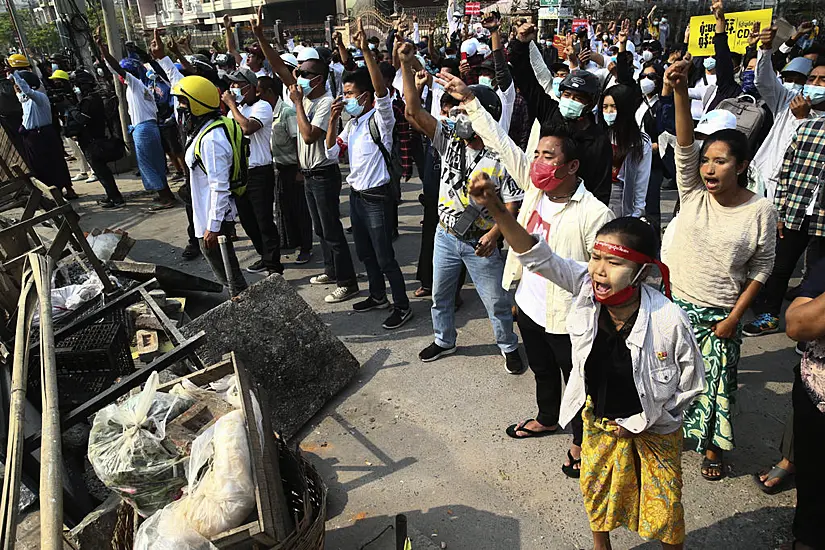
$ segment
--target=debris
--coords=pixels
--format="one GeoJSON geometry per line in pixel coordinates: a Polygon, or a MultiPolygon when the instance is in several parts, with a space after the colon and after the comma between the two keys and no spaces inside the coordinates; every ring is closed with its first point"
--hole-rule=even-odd
{"type": "Polygon", "coordinates": [[[208,292],[223,292],[223,286],[216,282],[206,279],[172,268],[156,264],[140,262],[122,261],[111,261],[107,264],[113,274],[144,282],[156,278],[160,286],[167,291],[178,290],[192,290],[208,292]]]}
{"type": "Polygon", "coordinates": [[[158,332],[145,330],[138,330],[136,333],[137,348],[140,360],[147,363],[154,359],[159,353],[158,332]]]}

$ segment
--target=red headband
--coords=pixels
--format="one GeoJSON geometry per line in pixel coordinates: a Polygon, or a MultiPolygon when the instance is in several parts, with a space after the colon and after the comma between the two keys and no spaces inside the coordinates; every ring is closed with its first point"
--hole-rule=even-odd
{"type": "Polygon", "coordinates": [[[600,250],[630,261],[641,264],[653,264],[657,266],[662,274],[666,298],[671,299],[671,293],[669,273],[669,269],[665,264],[658,260],[634,250],[621,245],[600,241],[596,241],[594,245],[594,250],[600,250]]]}

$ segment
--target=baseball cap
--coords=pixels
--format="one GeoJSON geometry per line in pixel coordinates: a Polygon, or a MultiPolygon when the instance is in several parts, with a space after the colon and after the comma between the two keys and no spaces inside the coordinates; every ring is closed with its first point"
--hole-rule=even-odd
{"type": "Polygon", "coordinates": [[[243,84],[248,84],[257,87],[258,79],[254,72],[247,68],[244,67],[227,74],[223,77],[231,82],[237,82],[243,84]]]}
{"type": "Polygon", "coordinates": [[[479,42],[474,38],[463,41],[461,45],[460,51],[465,54],[469,57],[471,57],[477,53],[478,49],[479,42]]]}
{"type": "Polygon", "coordinates": [[[707,112],[703,115],[695,129],[695,133],[708,136],[718,131],[726,129],[737,129],[736,116],[731,112],[726,110],[718,109],[707,112]]]}
{"type": "Polygon", "coordinates": [[[300,63],[311,60],[319,60],[320,56],[318,52],[315,48],[307,47],[302,49],[297,55],[297,61],[300,63]]]}
{"type": "Polygon", "coordinates": [[[812,70],[813,64],[812,60],[804,57],[796,57],[789,62],[782,70],[781,73],[794,72],[807,76],[810,72],[812,70]]]}

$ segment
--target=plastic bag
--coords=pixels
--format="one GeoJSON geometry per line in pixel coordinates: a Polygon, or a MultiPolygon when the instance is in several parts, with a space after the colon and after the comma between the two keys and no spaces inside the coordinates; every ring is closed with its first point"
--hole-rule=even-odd
{"type": "Polygon", "coordinates": [[[187,495],[167,508],[203,536],[211,538],[225,531],[239,526],[255,508],[255,489],[252,475],[251,460],[246,428],[242,411],[235,410],[222,417],[211,427],[193,442],[187,473],[189,484],[187,495]]]}
{"type": "Polygon", "coordinates": [[[152,373],[142,392],[119,405],[113,404],[102,410],[95,416],[89,439],[88,457],[99,479],[108,487],[128,502],[143,516],[149,516],[179,496],[185,483],[183,458],[172,444],[164,441],[166,422],[178,416],[192,405],[193,401],[185,397],[156,392],[159,383],[157,373],[152,373]]]}
{"type": "Polygon", "coordinates": [[[90,234],[87,236],[87,240],[94,254],[104,263],[110,260],[122,238],[123,238],[123,235],[112,232],[108,233],[104,233],[94,236],[90,234]]]}
{"type": "Polygon", "coordinates": [[[214,545],[184,522],[180,521],[177,515],[171,509],[166,508],[154,514],[140,525],[135,538],[133,550],[218,550],[214,545]]]}
{"type": "MultiPolygon", "coordinates": [[[[58,320],[74,311],[84,304],[100,295],[104,287],[98,276],[94,274],[81,284],[75,284],[57,288],[52,288],[51,292],[52,310],[53,320],[58,320]]],[[[36,312],[33,320],[35,326],[39,325],[39,312],[36,312]]]]}

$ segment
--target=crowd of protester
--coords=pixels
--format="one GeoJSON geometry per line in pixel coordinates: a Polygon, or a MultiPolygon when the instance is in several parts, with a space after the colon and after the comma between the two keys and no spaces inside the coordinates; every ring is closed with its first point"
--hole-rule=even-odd
{"type": "Polygon", "coordinates": [[[450,1],[444,41],[421,35],[417,19],[402,17],[385,37],[367,36],[360,21],[349,45],[338,32],[327,45],[297,44],[288,34],[274,46],[265,38],[260,10],[251,22],[256,43],[239,50],[227,15],[226,43],[195,51],[187,40],[163,39],[157,30],[146,52],[130,43],[127,57],[115,59],[99,36],[96,73],[61,66],[59,60],[35,70],[19,53],[7,59],[8,81],[0,86],[0,122],[26,157],[35,175],[74,199],[73,181],[100,181],[106,196],[98,205],[109,210],[126,204],[112,173],[111,73],[125,85],[131,134],[143,186],[158,194],[151,212],[185,205],[189,239],[184,258],[205,257],[219,281],[241,291],[248,284],[231,244],[237,219],[260,257],[245,270],[254,273],[283,273],[282,249],[298,249],[297,264],[310,262],[315,231],[324,267],[310,282],[335,287],[324,300],[334,304],[362,296],[346,232],[352,232],[356,256],[367,270],[368,292],[351,306],[356,312],[389,309],[383,328],[399,329],[414,315],[394,248],[402,188],[415,172],[421,180],[423,215],[415,297],[431,297],[432,343],[418,354],[422,362],[434,361],[457,350],[456,314],[467,273],[484,305],[508,374],[535,373],[537,415],[505,427],[514,440],[553,435],[570,424],[573,438],[561,471],[579,481],[597,550],[610,548],[609,531],[623,525],[669,548],[681,548],[685,537],[681,463],[682,439],[703,456],[701,477],[714,482],[726,475],[725,453],[735,448],[734,410],[741,339],[779,331],[783,299],[791,294],[784,325],[801,353],[778,464],[753,479],[764,493],[778,493],[795,475],[797,494],[793,549],[824,549],[819,521],[825,481],[821,460],[825,429],[825,54],[816,20],[802,23],[784,43],[776,44],[777,27],[751,29],[745,54],[731,52],[722,0],[714,1],[714,55],[696,59],[688,54],[689,31],[679,34],[655,8],[634,23],[625,17],[542,35],[530,20],[509,21],[509,35],[496,11],[474,18],[455,13],[450,1]],[[661,189],[678,190],[677,213],[666,225],[661,206],[661,189]],[[344,183],[349,187],[349,229],[341,221],[340,198],[344,183]],[[61,135],[83,172],[71,179],[61,135]],[[229,273],[216,244],[221,235],[229,237],[229,273]],[[804,255],[803,284],[788,290],[790,280],[804,255]],[[186,180],[175,196],[168,183],[186,180]]]}

